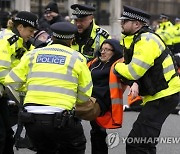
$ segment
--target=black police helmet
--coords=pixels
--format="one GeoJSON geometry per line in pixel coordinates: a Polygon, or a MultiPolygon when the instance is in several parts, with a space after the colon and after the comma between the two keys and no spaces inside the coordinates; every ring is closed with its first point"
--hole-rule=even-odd
{"type": "Polygon", "coordinates": [[[93,15],[93,14],[95,10],[95,8],[93,6],[80,4],[73,4],[72,6],[71,4],[71,9],[73,9],[72,16],[73,19],[87,17],[85,16],[93,15]]]}
{"type": "Polygon", "coordinates": [[[38,25],[38,19],[37,15],[36,15],[33,13],[26,11],[20,11],[16,16],[15,18],[14,16],[13,22],[17,23],[16,22],[23,24],[21,25],[28,25],[26,26],[32,27],[36,29],[37,29],[38,25]]]}
{"type": "Polygon", "coordinates": [[[50,27],[53,32],[53,36],[58,39],[64,39],[66,40],[74,38],[75,34],[76,32],[77,34],[77,26],[76,26],[73,24],[69,22],[59,22],[52,24],[50,27]]]}

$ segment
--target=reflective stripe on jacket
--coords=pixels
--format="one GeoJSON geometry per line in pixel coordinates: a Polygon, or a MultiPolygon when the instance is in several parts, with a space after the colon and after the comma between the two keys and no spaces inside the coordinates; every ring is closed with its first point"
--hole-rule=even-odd
{"type": "Polygon", "coordinates": [[[17,66],[17,65],[20,61],[20,59],[16,58],[17,53],[16,52],[17,50],[22,48],[24,51],[28,51],[23,47],[23,39],[20,37],[18,37],[17,41],[13,42],[15,43],[10,44],[8,40],[16,34],[11,31],[12,30],[4,29],[0,34],[0,42],[1,46],[0,51],[0,83],[4,84],[4,81],[5,77],[13,67],[17,66]]]}
{"type": "MultiPolygon", "coordinates": [[[[119,59],[118,61],[114,63],[111,67],[109,79],[110,94],[111,100],[111,106],[107,112],[102,116],[96,118],[96,122],[102,127],[108,129],[113,129],[122,127],[123,113],[123,89],[119,79],[116,76],[113,72],[114,66],[115,63],[119,62],[123,62],[123,59],[119,59]]],[[[89,66],[94,62],[97,60],[95,59],[88,63],[88,67],[89,66]]]]}
{"type": "MultiPolygon", "coordinates": [[[[141,34],[141,39],[136,43],[135,44],[132,59],[130,63],[128,64],[121,63],[117,63],[115,66],[115,70],[121,75],[125,78],[129,80],[139,80],[154,64],[155,59],[159,57],[165,49],[165,45],[164,44],[159,37],[152,33],[147,32],[141,34]]],[[[170,81],[168,83],[168,88],[160,91],[154,95],[153,96],[147,95],[143,98],[143,103],[145,104],[146,102],[154,100],[174,94],[180,91],[180,80],[178,76],[177,76],[173,78],[171,77],[175,74],[175,70],[172,58],[169,54],[165,59],[162,64],[163,68],[163,74],[166,81],[170,81]]],[[[126,41],[125,44],[126,46],[126,41]]]]}
{"type": "MultiPolygon", "coordinates": [[[[82,103],[87,101],[91,95],[92,89],[92,82],[90,72],[86,64],[86,60],[79,52],[75,51],[68,47],[58,44],[53,44],[46,47],[33,50],[28,53],[22,57],[22,59],[20,63],[17,67],[13,68],[11,72],[6,76],[5,83],[13,86],[15,83],[25,83],[27,87],[27,93],[24,102],[24,104],[28,103],[32,103],[57,107],[63,108],[69,110],[71,110],[76,103],[82,103]]],[[[16,85],[16,89],[20,88],[16,85]]]]}

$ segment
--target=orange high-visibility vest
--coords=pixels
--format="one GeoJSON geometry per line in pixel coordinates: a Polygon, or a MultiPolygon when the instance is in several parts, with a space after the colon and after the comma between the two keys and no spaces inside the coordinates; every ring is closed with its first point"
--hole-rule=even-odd
{"type": "MultiPolygon", "coordinates": [[[[111,102],[111,106],[107,112],[102,116],[101,117],[97,117],[96,120],[97,124],[104,128],[111,129],[119,128],[122,127],[123,113],[123,88],[120,81],[113,72],[114,66],[117,62],[123,62],[123,60],[125,59],[121,58],[112,65],[110,71],[109,83],[110,91],[111,102]]],[[[88,63],[88,67],[89,66],[97,60],[96,58],[88,63]]]]}

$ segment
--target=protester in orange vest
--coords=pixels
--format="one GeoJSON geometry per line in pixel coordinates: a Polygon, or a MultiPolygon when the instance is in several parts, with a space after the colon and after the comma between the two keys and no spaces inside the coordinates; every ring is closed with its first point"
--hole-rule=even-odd
{"type": "Polygon", "coordinates": [[[102,44],[99,51],[97,51],[97,58],[96,58],[88,63],[89,68],[91,72],[93,83],[93,89],[92,96],[95,97],[100,106],[101,112],[100,116],[95,120],[90,122],[92,128],[90,134],[91,134],[91,138],[92,154],[108,154],[108,148],[105,139],[107,135],[106,130],[106,128],[120,128],[122,123],[123,106],[122,102],[122,98],[123,90],[120,86],[123,86],[119,84],[118,85],[118,80],[117,78],[113,73],[111,69],[114,62],[116,62],[119,58],[122,62],[123,61],[122,54],[122,49],[118,40],[112,39],[106,39],[102,44]]]}

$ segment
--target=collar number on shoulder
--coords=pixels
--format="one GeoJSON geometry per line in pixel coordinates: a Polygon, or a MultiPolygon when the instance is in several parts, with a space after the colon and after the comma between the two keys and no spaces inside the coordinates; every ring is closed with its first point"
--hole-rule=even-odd
{"type": "Polygon", "coordinates": [[[11,45],[15,43],[19,38],[17,35],[14,35],[8,39],[8,41],[10,44],[11,45]]]}
{"type": "Polygon", "coordinates": [[[97,28],[96,31],[97,33],[101,35],[105,38],[107,39],[109,36],[108,32],[101,28],[97,28]]]}

